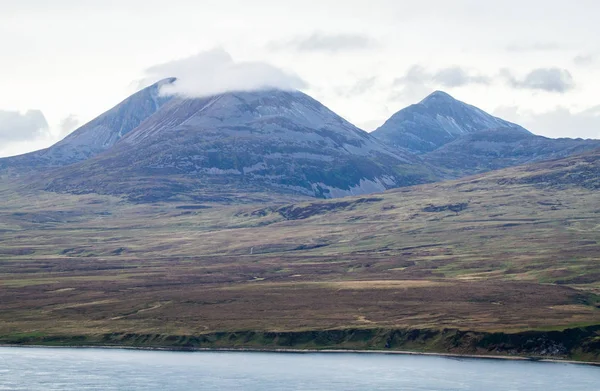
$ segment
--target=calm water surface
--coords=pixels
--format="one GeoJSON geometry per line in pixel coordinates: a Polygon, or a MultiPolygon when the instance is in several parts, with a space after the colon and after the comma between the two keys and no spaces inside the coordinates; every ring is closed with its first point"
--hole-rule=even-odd
{"type": "Polygon", "coordinates": [[[541,390],[600,391],[600,368],[586,366],[562,364],[389,355],[341,354],[278,354],[274,353],[166,352],[88,349],[0,348],[0,390],[162,390],[423,390],[534,391],[541,390]]]}

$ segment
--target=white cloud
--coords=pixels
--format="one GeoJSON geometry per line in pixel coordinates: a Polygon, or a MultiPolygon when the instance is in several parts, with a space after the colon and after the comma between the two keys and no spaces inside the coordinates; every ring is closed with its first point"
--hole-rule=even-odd
{"type": "Polygon", "coordinates": [[[66,136],[78,128],[80,124],[79,118],[75,114],[71,114],[61,120],[58,128],[59,132],[58,136],[61,138],[66,136]]]}
{"type": "Polygon", "coordinates": [[[62,119],[60,123],[49,126],[44,114],[38,110],[29,110],[23,113],[16,111],[10,111],[0,110],[0,157],[12,156],[21,154],[48,147],[63,138],[77,128],[80,122],[77,116],[72,114],[62,119]]]}
{"type": "Polygon", "coordinates": [[[600,105],[581,111],[575,111],[565,107],[558,107],[553,110],[539,113],[521,109],[515,106],[507,106],[501,107],[494,111],[494,114],[511,121],[518,123],[536,134],[554,138],[564,137],[575,138],[585,138],[600,139],[600,105]]]}
{"type": "Polygon", "coordinates": [[[518,78],[513,75],[511,71],[505,69],[501,71],[501,75],[507,80],[510,85],[516,88],[521,88],[535,90],[541,90],[550,92],[564,93],[575,88],[575,83],[571,73],[567,70],[554,67],[555,68],[540,68],[532,70],[522,78],[518,78]]]}
{"type": "Polygon", "coordinates": [[[46,148],[53,144],[57,141],[52,135],[47,134],[38,137],[34,139],[26,140],[15,141],[7,143],[0,144],[0,158],[18,155],[41,149],[46,148]]]}
{"type": "Polygon", "coordinates": [[[436,70],[431,70],[420,65],[411,65],[402,77],[396,78],[393,82],[393,88],[387,97],[391,101],[403,102],[406,105],[416,103],[433,91],[437,89],[446,88],[450,89],[455,88],[473,86],[477,85],[482,86],[487,86],[493,82],[492,78],[474,71],[456,65],[440,68],[436,70]]]}
{"type": "Polygon", "coordinates": [[[171,77],[178,78],[174,83],[165,85],[162,89],[162,93],[180,95],[188,97],[201,97],[236,91],[250,91],[268,89],[294,90],[306,87],[306,83],[298,76],[269,64],[261,62],[236,62],[224,49],[214,49],[189,57],[150,67],[146,72],[149,79],[161,79],[171,77]]]}
{"type": "Polygon", "coordinates": [[[320,32],[316,32],[307,36],[299,36],[286,41],[274,41],[269,43],[268,47],[273,50],[288,50],[290,49],[305,52],[338,52],[343,51],[362,50],[374,48],[378,46],[376,41],[367,35],[361,34],[346,33],[340,34],[328,34],[320,32]]]}
{"type": "Polygon", "coordinates": [[[395,80],[394,85],[424,84],[430,84],[450,88],[457,87],[461,87],[473,84],[482,84],[486,85],[491,83],[491,78],[480,74],[475,74],[469,70],[459,66],[452,66],[440,69],[435,71],[431,71],[419,65],[414,65],[408,69],[405,75],[395,80]]]}
{"type": "Polygon", "coordinates": [[[8,111],[0,110],[0,142],[4,143],[28,140],[40,137],[49,133],[49,126],[42,112],[38,110],[29,110],[25,113],[21,113],[17,111],[8,111]]]}
{"type": "Polygon", "coordinates": [[[594,53],[592,54],[581,54],[574,57],[573,61],[575,65],[583,67],[588,66],[594,65],[598,58],[600,58],[598,54],[594,53]]]}
{"type": "Polygon", "coordinates": [[[433,80],[445,87],[457,87],[466,86],[472,84],[483,84],[485,85],[490,84],[491,80],[489,77],[481,75],[474,75],[463,68],[456,66],[440,69],[433,76],[433,80]]]}
{"type": "Polygon", "coordinates": [[[416,83],[420,84],[425,82],[431,80],[432,76],[430,72],[426,70],[423,66],[419,65],[412,65],[406,72],[404,75],[398,78],[394,81],[394,85],[402,85],[416,83]]]}
{"type": "Polygon", "coordinates": [[[396,78],[393,82],[392,87],[387,100],[394,102],[402,102],[403,104],[412,103],[416,103],[418,100],[434,90],[434,87],[428,85],[431,80],[432,76],[425,68],[419,65],[412,65],[401,78],[396,78]]]}
{"type": "Polygon", "coordinates": [[[566,49],[566,46],[560,44],[556,42],[536,42],[527,44],[519,43],[515,43],[511,44],[506,47],[507,51],[512,52],[537,52],[558,51],[566,49]]]}
{"type": "Polygon", "coordinates": [[[334,88],[337,95],[352,99],[364,94],[368,92],[373,89],[376,85],[377,81],[377,77],[368,77],[359,79],[355,82],[350,85],[334,88]]]}

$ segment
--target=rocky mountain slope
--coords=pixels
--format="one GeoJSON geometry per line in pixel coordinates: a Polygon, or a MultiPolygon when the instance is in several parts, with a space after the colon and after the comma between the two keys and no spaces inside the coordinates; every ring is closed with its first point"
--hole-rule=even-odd
{"type": "Polygon", "coordinates": [[[110,148],[124,136],[157,111],[172,98],[159,94],[160,87],[176,79],[166,79],[145,88],[129,97],[111,109],[81,127],[56,144],[48,148],[18,156],[0,159],[0,171],[5,170],[16,174],[20,174],[47,168],[64,166],[88,159],[110,148]]]}
{"type": "Polygon", "coordinates": [[[436,91],[417,104],[412,105],[399,111],[395,114],[379,128],[371,134],[388,144],[399,148],[403,148],[418,154],[430,152],[463,136],[484,130],[499,128],[508,128],[526,134],[530,133],[520,126],[493,116],[480,109],[457,100],[444,92],[436,91]]]}
{"type": "Polygon", "coordinates": [[[60,192],[122,194],[144,199],[165,199],[185,193],[193,196],[205,192],[223,192],[271,191],[327,198],[378,192],[391,188],[428,182],[436,179],[427,166],[417,157],[409,153],[388,148],[372,136],[349,123],[312,98],[300,92],[270,90],[265,91],[230,93],[198,99],[173,98],[106,152],[90,159],[53,172],[44,179],[46,189],[60,192]]]}
{"type": "Polygon", "coordinates": [[[596,149],[600,149],[600,140],[588,140],[563,138],[559,139],[552,139],[523,132],[519,129],[509,128],[500,128],[469,134],[422,156],[424,160],[442,172],[444,177],[457,178],[464,176],[545,160],[555,159],[579,154],[596,149]]]}
{"type": "Polygon", "coordinates": [[[564,157],[600,148],[600,140],[565,139],[552,139],[535,135],[520,126],[490,115],[475,107],[462,102],[441,91],[436,91],[419,103],[408,107],[395,114],[381,127],[371,134],[388,144],[394,146],[399,150],[412,152],[421,156],[436,172],[441,178],[450,179],[540,161],[564,157]]]}
{"type": "Polygon", "coordinates": [[[492,116],[473,106],[461,102],[442,92],[435,92],[419,103],[398,112],[379,129],[368,135],[304,93],[277,90],[231,93],[196,99],[161,95],[161,87],[176,79],[165,79],[133,95],[50,148],[15,157],[0,159],[0,176],[23,176],[31,188],[62,192],[124,195],[136,200],[165,200],[180,198],[228,201],[246,193],[285,194],[313,197],[331,198],[380,192],[388,189],[459,177],[537,161],[559,158],[599,148],[600,140],[551,139],[536,136],[519,126],[492,116]]]}

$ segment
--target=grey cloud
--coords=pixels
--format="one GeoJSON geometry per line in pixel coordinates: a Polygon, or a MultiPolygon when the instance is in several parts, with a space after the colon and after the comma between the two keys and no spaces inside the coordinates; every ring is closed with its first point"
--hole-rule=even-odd
{"type": "Polygon", "coordinates": [[[458,87],[473,84],[490,84],[491,80],[489,77],[478,75],[471,75],[463,68],[457,66],[451,67],[440,70],[433,75],[433,80],[445,87],[458,87]]]}
{"type": "Polygon", "coordinates": [[[555,42],[535,42],[533,43],[525,44],[519,43],[521,44],[514,43],[507,46],[506,50],[510,52],[532,52],[551,51],[555,51],[562,50],[566,48],[565,46],[555,42]]]}
{"type": "Polygon", "coordinates": [[[419,65],[413,65],[408,69],[404,75],[394,80],[393,85],[394,89],[392,90],[388,99],[394,102],[398,102],[406,105],[411,104],[429,93],[432,89],[425,85],[432,80],[432,74],[423,67],[419,65]]]}
{"type": "Polygon", "coordinates": [[[308,36],[299,36],[286,41],[275,41],[268,44],[268,47],[273,50],[293,50],[305,52],[334,52],[360,50],[370,49],[378,46],[376,41],[372,38],[366,35],[360,34],[327,34],[320,32],[316,32],[308,36]]]}
{"type": "Polygon", "coordinates": [[[600,139],[600,105],[589,108],[583,111],[575,112],[565,107],[559,107],[551,111],[541,113],[537,113],[526,110],[519,110],[516,106],[501,107],[494,111],[495,115],[517,123],[537,134],[555,138],[562,137],[593,139],[600,139]]]}
{"type": "Polygon", "coordinates": [[[389,117],[390,116],[387,117],[374,120],[365,121],[357,123],[357,125],[359,128],[364,130],[368,132],[371,132],[375,130],[385,123],[385,122],[389,117]]]}
{"type": "Polygon", "coordinates": [[[397,86],[409,84],[420,84],[431,80],[432,76],[425,68],[419,65],[412,65],[407,71],[404,75],[394,80],[394,86],[397,86]]]}
{"type": "Polygon", "coordinates": [[[360,79],[355,83],[349,86],[336,88],[335,91],[338,95],[350,98],[354,96],[361,95],[373,89],[377,82],[377,77],[368,77],[366,78],[360,79]]]}
{"type": "Polygon", "coordinates": [[[376,77],[371,77],[369,78],[365,78],[360,80],[356,82],[352,88],[350,89],[350,93],[354,95],[358,94],[362,94],[368,91],[374,87],[376,83],[377,79],[376,77]]]}
{"type": "Polygon", "coordinates": [[[146,71],[147,79],[156,80],[175,76],[178,80],[172,84],[165,85],[161,91],[166,94],[175,94],[190,97],[200,97],[214,95],[226,92],[237,91],[249,91],[273,88],[285,90],[293,90],[306,87],[306,83],[298,76],[266,63],[258,62],[236,62],[224,49],[214,49],[186,58],[154,66],[146,71]]]}
{"type": "Polygon", "coordinates": [[[541,90],[550,92],[564,93],[575,88],[575,83],[571,74],[567,69],[553,68],[541,68],[535,69],[530,72],[523,78],[517,78],[510,71],[505,69],[501,71],[501,75],[506,79],[511,86],[518,88],[536,90],[541,90]]]}
{"type": "Polygon", "coordinates": [[[76,129],[77,129],[80,124],[80,120],[79,119],[76,115],[72,114],[70,114],[70,115],[62,119],[59,125],[59,129],[60,133],[59,137],[63,137],[69,134],[76,129]]]}
{"type": "Polygon", "coordinates": [[[458,87],[475,84],[491,84],[491,78],[483,75],[473,74],[464,68],[457,66],[453,66],[445,68],[432,72],[419,65],[413,65],[404,76],[397,78],[394,82],[395,86],[411,84],[418,84],[433,83],[445,87],[458,87]]]}
{"type": "Polygon", "coordinates": [[[578,66],[587,66],[591,65],[595,63],[599,56],[595,54],[586,54],[584,55],[579,55],[575,57],[574,56],[573,62],[578,66]]]}
{"type": "Polygon", "coordinates": [[[38,110],[30,110],[23,114],[17,111],[6,111],[0,110],[0,142],[4,143],[22,141],[35,139],[39,137],[49,135],[49,126],[42,112],[38,110]]]}

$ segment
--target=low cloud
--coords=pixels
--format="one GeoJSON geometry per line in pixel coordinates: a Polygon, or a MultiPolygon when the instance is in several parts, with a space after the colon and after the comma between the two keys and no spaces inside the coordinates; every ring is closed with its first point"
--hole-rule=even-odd
{"type": "Polygon", "coordinates": [[[455,66],[439,70],[433,76],[433,80],[443,86],[448,87],[459,87],[472,84],[482,84],[487,85],[491,83],[491,79],[489,77],[480,75],[473,75],[461,67],[455,66]]]}
{"type": "Polygon", "coordinates": [[[286,41],[275,41],[268,44],[268,48],[272,50],[292,50],[304,52],[330,52],[334,53],[344,51],[351,51],[371,49],[378,46],[375,40],[366,35],[360,34],[327,34],[319,32],[306,36],[299,36],[286,41]]]}
{"type": "Polygon", "coordinates": [[[536,42],[532,43],[514,43],[507,46],[506,50],[510,52],[534,52],[553,51],[564,50],[565,46],[555,42],[536,42]]]}
{"type": "Polygon", "coordinates": [[[251,91],[269,89],[294,90],[305,88],[306,84],[299,76],[263,62],[236,62],[224,49],[214,49],[189,57],[154,66],[146,70],[147,80],[155,80],[173,77],[178,78],[174,83],[165,85],[162,90],[163,93],[181,95],[187,97],[204,97],[227,92],[244,91],[251,91]]]}
{"type": "Polygon", "coordinates": [[[394,86],[400,86],[410,84],[421,84],[431,80],[433,75],[423,67],[419,65],[413,65],[408,69],[404,75],[394,80],[394,86]]]}
{"type": "Polygon", "coordinates": [[[574,57],[573,61],[575,65],[584,67],[586,66],[594,65],[600,56],[596,54],[583,54],[575,57],[574,57]]]}
{"type": "Polygon", "coordinates": [[[38,110],[30,110],[24,113],[17,111],[10,111],[0,110],[0,157],[12,156],[47,147],[55,141],[46,119],[42,112],[38,110]]]}
{"type": "Polygon", "coordinates": [[[413,65],[408,69],[404,75],[394,80],[393,85],[394,88],[391,92],[388,99],[391,101],[400,103],[406,105],[414,103],[431,92],[436,89],[429,86],[433,78],[433,74],[420,65],[413,65]]]}
{"type": "Polygon", "coordinates": [[[35,139],[40,137],[44,137],[50,134],[48,123],[42,112],[38,110],[30,110],[24,113],[16,111],[8,111],[0,110],[0,142],[4,143],[24,141],[35,139]]]}
{"type": "Polygon", "coordinates": [[[464,68],[457,66],[453,66],[440,69],[435,71],[431,71],[419,65],[414,65],[408,69],[404,76],[398,78],[394,81],[394,85],[398,86],[402,85],[419,84],[432,84],[448,88],[459,87],[475,84],[484,84],[486,85],[491,83],[491,78],[479,74],[475,74],[464,68]]]}
{"type": "Polygon", "coordinates": [[[452,66],[432,71],[419,65],[414,65],[409,68],[405,74],[394,81],[394,87],[402,87],[406,89],[413,89],[418,86],[441,87],[450,88],[463,87],[471,85],[490,85],[497,79],[504,79],[511,87],[524,89],[539,90],[550,92],[564,93],[575,88],[575,82],[570,72],[566,69],[554,68],[542,68],[534,69],[523,77],[520,78],[514,75],[513,72],[507,69],[502,69],[499,74],[493,77],[478,73],[459,66],[452,66]]]}
{"type": "Polygon", "coordinates": [[[378,120],[373,120],[365,121],[357,123],[357,125],[359,128],[368,132],[371,132],[375,130],[384,124],[389,117],[389,115],[384,118],[376,119],[378,120]]]}
{"type": "Polygon", "coordinates": [[[75,114],[70,114],[70,115],[62,119],[59,125],[59,137],[63,138],[78,128],[80,124],[79,118],[75,114]]]}
{"type": "Polygon", "coordinates": [[[574,111],[565,107],[558,107],[553,110],[541,113],[537,113],[526,110],[521,110],[517,107],[513,106],[509,106],[501,107],[494,111],[494,114],[505,119],[518,123],[536,134],[554,138],[560,137],[600,139],[600,105],[581,111],[574,111]]]}
{"type": "Polygon", "coordinates": [[[575,82],[571,74],[568,70],[554,67],[555,68],[542,68],[534,69],[522,78],[515,77],[511,71],[505,69],[501,71],[501,76],[505,78],[510,85],[515,88],[547,91],[548,92],[564,93],[575,88],[575,82]]]}
{"type": "Polygon", "coordinates": [[[371,90],[376,86],[377,82],[377,77],[369,77],[360,79],[352,85],[341,87],[336,88],[335,91],[337,95],[349,98],[365,94],[371,90]]]}

